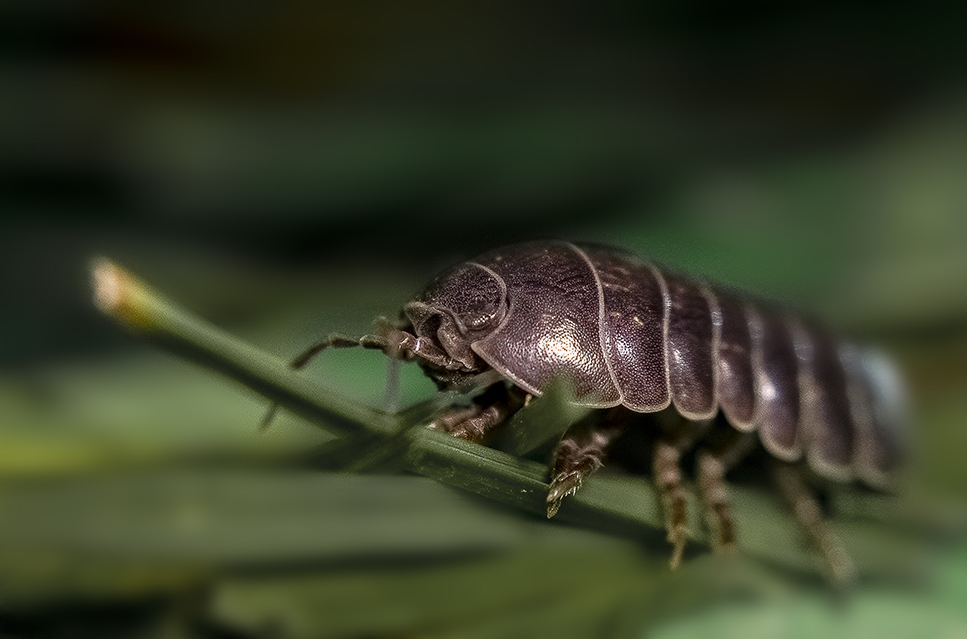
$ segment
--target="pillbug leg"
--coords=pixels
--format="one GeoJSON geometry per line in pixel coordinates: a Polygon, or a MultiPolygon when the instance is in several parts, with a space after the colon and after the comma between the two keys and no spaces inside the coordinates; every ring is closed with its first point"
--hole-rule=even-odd
{"type": "Polygon", "coordinates": [[[681,450],[680,445],[673,437],[663,436],[655,444],[652,457],[652,472],[654,481],[660,496],[665,517],[668,542],[674,545],[670,562],[671,569],[678,568],[688,535],[687,520],[687,505],[680,466],[681,450]]]}
{"type": "Polygon", "coordinates": [[[491,430],[524,405],[526,393],[517,387],[508,388],[502,383],[493,385],[473,401],[473,406],[465,407],[451,408],[429,425],[430,428],[440,430],[469,441],[480,441],[491,430]]]}
{"type": "Polygon", "coordinates": [[[833,585],[845,590],[852,586],[857,578],[857,570],[850,556],[823,516],[819,504],[804,480],[800,469],[790,464],[774,460],[771,464],[772,475],[783,497],[792,508],[794,516],[804,531],[820,552],[823,557],[833,585]]]}
{"type": "Polygon", "coordinates": [[[732,552],[735,544],[734,523],[729,505],[727,486],[724,480],[726,469],[721,459],[707,451],[702,450],[697,457],[697,476],[701,497],[705,511],[706,521],[711,533],[713,549],[720,552],[732,552]]]}
{"type": "Polygon", "coordinates": [[[479,416],[483,410],[481,406],[476,403],[468,407],[463,406],[455,407],[451,407],[445,410],[432,422],[428,426],[429,428],[442,431],[449,434],[453,434],[459,424],[469,419],[474,418],[479,416]]]}
{"type": "Polygon", "coordinates": [[[687,503],[680,464],[682,454],[690,449],[711,424],[711,420],[693,422],[671,411],[659,413],[658,421],[663,431],[655,442],[652,452],[652,475],[661,500],[666,526],[668,540],[673,546],[670,565],[673,570],[679,566],[688,535],[687,520],[687,503]]]}
{"type": "Polygon", "coordinates": [[[731,553],[735,546],[734,522],[731,511],[725,474],[745,457],[752,448],[755,440],[750,434],[732,431],[730,440],[717,448],[700,450],[696,459],[696,476],[698,481],[700,494],[707,524],[711,532],[712,544],[715,550],[722,553],[731,553]]]}
{"type": "Polygon", "coordinates": [[[557,513],[564,498],[575,493],[580,487],[583,481],[602,465],[608,449],[615,439],[622,433],[631,413],[626,410],[618,408],[610,410],[598,424],[581,424],[565,433],[555,449],[553,457],[549,491],[547,497],[547,517],[551,518],[557,513]]]}

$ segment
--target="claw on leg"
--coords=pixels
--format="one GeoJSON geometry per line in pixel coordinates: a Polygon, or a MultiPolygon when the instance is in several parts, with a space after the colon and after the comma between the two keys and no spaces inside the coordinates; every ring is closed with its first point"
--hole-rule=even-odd
{"type": "MultiPolygon", "coordinates": [[[[574,494],[580,487],[583,480],[583,475],[576,472],[554,477],[547,497],[547,518],[551,518],[557,513],[564,498],[574,494]]],[[[588,471],[584,476],[591,474],[588,471]]]]}
{"type": "Polygon", "coordinates": [[[556,514],[564,498],[575,493],[579,489],[585,478],[589,476],[602,465],[604,454],[603,446],[595,444],[593,436],[586,441],[565,437],[559,444],[555,452],[554,468],[551,479],[549,492],[547,498],[547,517],[551,518],[556,514]]]}
{"type": "Polygon", "coordinates": [[[554,451],[553,457],[550,487],[547,497],[547,517],[551,518],[557,513],[564,498],[577,492],[584,480],[602,466],[608,448],[624,429],[625,420],[616,417],[622,413],[609,413],[600,424],[591,426],[582,425],[565,434],[554,451]]]}

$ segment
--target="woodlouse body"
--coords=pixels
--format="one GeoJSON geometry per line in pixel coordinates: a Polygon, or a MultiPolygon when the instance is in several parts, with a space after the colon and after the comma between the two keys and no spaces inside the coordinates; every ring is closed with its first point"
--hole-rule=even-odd
{"type": "Polygon", "coordinates": [[[598,409],[622,405],[635,412],[656,412],[671,405],[688,420],[710,420],[720,408],[729,423],[738,431],[756,431],[769,454],[789,462],[804,456],[816,473],[839,482],[857,478],[875,487],[886,487],[899,461],[894,411],[889,404],[894,393],[880,359],[873,353],[838,340],[813,325],[661,269],[626,252],[607,247],[556,242],[536,242],[497,249],[443,273],[403,310],[416,336],[438,347],[468,374],[492,368],[529,393],[537,395],[558,375],[573,380],[579,402],[598,409]]]}
{"type": "Polygon", "coordinates": [[[848,557],[821,518],[821,510],[792,463],[802,460],[818,475],[841,483],[857,479],[875,488],[887,488],[900,462],[898,389],[891,367],[874,353],[833,337],[815,324],[661,268],[630,253],[605,246],[542,241],[499,248],[445,271],[404,307],[399,324],[382,323],[378,334],[356,337],[333,334],[306,351],[292,363],[298,368],[324,348],[358,346],[379,349],[395,359],[416,360],[440,387],[487,387],[471,407],[453,407],[437,418],[431,426],[468,439],[478,439],[519,409],[530,395],[540,395],[561,376],[572,382],[577,404],[609,410],[596,426],[568,431],[557,446],[551,466],[548,517],[601,465],[608,449],[634,413],[654,413],[673,406],[681,420],[674,427],[660,426],[652,447],[651,467],[664,508],[673,566],[678,563],[688,534],[685,491],[680,465],[682,454],[696,448],[696,478],[716,548],[729,549],[735,540],[723,475],[741,458],[755,435],[772,458],[771,472],[802,525],[824,555],[836,582],[851,581],[854,571],[848,557]],[[732,429],[719,443],[701,443],[706,427],[720,410],[732,429]]]}

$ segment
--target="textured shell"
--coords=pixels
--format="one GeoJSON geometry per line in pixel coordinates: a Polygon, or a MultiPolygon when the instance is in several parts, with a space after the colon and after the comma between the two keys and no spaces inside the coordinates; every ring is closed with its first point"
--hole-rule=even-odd
{"type": "Polygon", "coordinates": [[[720,409],[733,428],[757,432],[768,452],[789,462],[805,455],[811,467],[824,476],[844,482],[857,477],[873,485],[884,485],[899,460],[894,410],[888,405],[895,390],[885,381],[884,364],[854,346],[840,342],[818,328],[661,269],[629,253],[608,247],[554,242],[537,242],[501,248],[481,256],[464,266],[481,267],[499,280],[500,293],[506,296],[506,312],[500,325],[469,345],[481,359],[526,391],[539,395],[556,376],[572,379],[580,403],[600,408],[622,405],[637,412],[655,412],[671,405],[687,419],[711,419],[720,409]]]}

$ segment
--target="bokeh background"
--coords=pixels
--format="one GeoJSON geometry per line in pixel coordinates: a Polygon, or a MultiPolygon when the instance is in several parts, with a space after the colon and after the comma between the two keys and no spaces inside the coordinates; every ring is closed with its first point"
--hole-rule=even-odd
{"type": "MultiPolygon", "coordinates": [[[[310,456],[327,437],[291,416],[263,436],[254,431],[265,405],[248,391],[132,340],[91,306],[86,264],[95,254],[109,255],[204,317],[285,358],[331,329],[359,333],[379,314],[392,315],[435,271],[497,244],[547,237],[615,243],[758,295],[777,298],[892,352],[909,380],[917,426],[914,483],[954,514],[967,500],[967,57],[957,4],[647,3],[257,2],[58,2],[3,2],[0,12],[0,633],[11,636],[388,637],[620,636],[967,636],[967,547],[955,538],[937,546],[937,564],[917,583],[864,585],[846,611],[833,611],[816,581],[779,571],[756,582],[781,600],[725,601],[702,588],[708,575],[669,577],[663,550],[493,509],[416,477],[340,476],[314,466],[310,456]]],[[[376,404],[382,392],[383,362],[372,352],[329,353],[310,373],[339,391],[376,404]]],[[[407,400],[432,389],[416,372],[403,380],[407,400]]]]}

